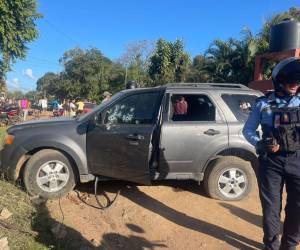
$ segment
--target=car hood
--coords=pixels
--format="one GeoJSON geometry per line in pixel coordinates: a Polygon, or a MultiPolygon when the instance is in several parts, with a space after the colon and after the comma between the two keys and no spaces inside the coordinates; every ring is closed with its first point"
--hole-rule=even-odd
{"type": "Polygon", "coordinates": [[[58,117],[60,118],[46,119],[37,120],[27,121],[17,125],[15,125],[7,129],[8,134],[9,133],[13,133],[15,131],[31,128],[44,127],[61,126],[65,126],[69,124],[76,124],[76,120],[74,118],[58,117]]]}

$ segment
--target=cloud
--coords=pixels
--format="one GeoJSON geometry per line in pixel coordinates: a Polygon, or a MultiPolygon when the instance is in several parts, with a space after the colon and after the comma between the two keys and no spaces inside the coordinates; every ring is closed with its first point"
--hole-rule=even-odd
{"type": "Polygon", "coordinates": [[[18,78],[14,78],[11,80],[6,80],[6,83],[9,88],[9,89],[20,90],[20,83],[18,78]]]}
{"type": "Polygon", "coordinates": [[[11,85],[16,88],[20,88],[19,79],[17,78],[13,78],[11,82],[11,85]]]}
{"type": "Polygon", "coordinates": [[[28,69],[23,70],[23,75],[24,75],[31,79],[35,79],[34,74],[33,76],[33,72],[31,68],[26,68],[28,69]]]}
{"type": "Polygon", "coordinates": [[[13,78],[12,82],[16,84],[20,83],[19,82],[19,79],[17,78],[13,78]]]}

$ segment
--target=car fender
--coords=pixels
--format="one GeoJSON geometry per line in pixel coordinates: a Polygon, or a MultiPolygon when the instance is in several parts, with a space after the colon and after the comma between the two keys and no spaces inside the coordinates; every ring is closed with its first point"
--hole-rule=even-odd
{"type": "Polygon", "coordinates": [[[213,153],[208,154],[208,156],[207,157],[203,157],[203,155],[199,155],[195,162],[195,168],[193,169],[198,169],[199,172],[204,173],[205,169],[210,161],[216,158],[220,152],[221,152],[228,148],[228,143],[226,141],[223,143],[222,144],[220,140],[220,143],[217,148],[213,153]]]}
{"type": "Polygon", "coordinates": [[[207,157],[205,161],[204,160],[200,161],[202,160],[197,160],[198,166],[203,167],[199,170],[203,173],[204,173],[207,167],[211,161],[221,156],[223,151],[224,152],[233,149],[241,149],[250,153],[253,157],[257,157],[257,155],[254,147],[247,143],[233,143],[229,145],[224,143],[223,145],[220,145],[216,151],[207,157]]]}
{"type": "Polygon", "coordinates": [[[29,138],[21,144],[27,153],[28,152],[41,148],[51,148],[59,150],[64,152],[68,154],[74,161],[78,169],[79,174],[88,174],[88,169],[86,155],[85,147],[81,146],[76,142],[69,137],[61,135],[62,134],[57,135],[49,134],[44,134],[42,135],[37,135],[29,138]]]}

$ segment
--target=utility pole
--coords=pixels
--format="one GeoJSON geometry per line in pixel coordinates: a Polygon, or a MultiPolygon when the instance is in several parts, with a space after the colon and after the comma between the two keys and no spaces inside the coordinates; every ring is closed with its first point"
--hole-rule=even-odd
{"type": "Polygon", "coordinates": [[[125,73],[124,86],[126,90],[127,78],[127,73],[128,69],[127,68],[127,64],[125,67],[125,73]]]}

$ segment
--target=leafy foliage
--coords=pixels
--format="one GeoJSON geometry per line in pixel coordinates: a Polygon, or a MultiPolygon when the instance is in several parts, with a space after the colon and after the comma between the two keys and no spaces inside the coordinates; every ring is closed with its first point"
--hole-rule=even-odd
{"type": "Polygon", "coordinates": [[[127,44],[125,53],[120,57],[119,61],[125,69],[125,73],[124,84],[129,80],[134,81],[139,83],[139,86],[147,86],[150,80],[147,70],[149,65],[149,59],[153,51],[153,44],[146,40],[142,40],[144,41],[139,41],[127,44]]]}
{"type": "Polygon", "coordinates": [[[10,68],[10,64],[18,58],[24,58],[26,54],[27,49],[26,44],[36,38],[38,34],[35,23],[36,20],[42,16],[36,12],[36,0],[1,0],[0,3],[0,78],[3,79],[5,74],[10,68]]]}
{"type": "Polygon", "coordinates": [[[50,72],[47,73],[37,81],[37,90],[42,92],[46,95],[54,96],[60,99],[68,98],[73,99],[80,98],[84,98],[96,101],[99,101],[102,92],[109,89],[113,89],[118,90],[118,83],[122,80],[122,68],[120,64],[112,62],[111,60],[103,55],[101,51],[95,48],[85,50],[78,48],[74,48],[64,53],[59,62],[63,65],[64,69],[61,73],[57,74],[50,72]]]}
{"type": "Polygon", "coordinates": [[[16,99],[20,99],[24,98],[24,93],[22,91],[16,90],[12,92],[10,91],[7,92],[7,97],[9,98],[16,99]]]}
{"type": "MultiPolygon", "coordinates": [[[[193,64],[190,70],[189,79],[191,81],[220,82],[233,82],[247,84],[253,80],[255,59],[256,55],[265,53],[269,51],[270,30],[272,26],[281,22],[284,20],[293,18],[298,21],[300,21],[300,9],[294,8],[290,8],[289,11],[274,15],[266,20],[261,30],[258,34],[254,35],[252,33],[249,29],[245,28],[242,32],[242,38],[238,39],[230,38],[225,41],[218,39],[212,42],[212,43],[203,55],[199,55],[194,58],[193,64]]],[[[270,63],[265,65],[264,74],[267,79],[270,77],[274,64],[270,63]]]]}
{"type": "Polygon", "coordinates": [[[184,82],[187,77],[188,68],[191,61],[190,57],[187,52],[184,51],[184,46],[183,41],[178,39],[174,42],[169,42],[163,39],[159,39],[157,42],[155,51],[154,52],[150,59],[150,63],[148,71],[149,71],[149,75],[152,80],[154,85],[164,84],[168,82],[184,82]]]}

